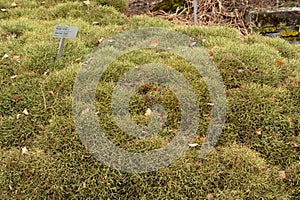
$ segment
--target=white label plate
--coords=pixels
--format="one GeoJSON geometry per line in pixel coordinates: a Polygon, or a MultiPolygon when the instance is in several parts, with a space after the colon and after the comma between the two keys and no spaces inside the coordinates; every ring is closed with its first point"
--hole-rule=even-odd
{"type": "Polygon", "coordinates": [[[78,31],[78,27],[72,26],[55,26],[54,31],[53,37],[56,38],[76,38],[77,33],[78,31]]]}

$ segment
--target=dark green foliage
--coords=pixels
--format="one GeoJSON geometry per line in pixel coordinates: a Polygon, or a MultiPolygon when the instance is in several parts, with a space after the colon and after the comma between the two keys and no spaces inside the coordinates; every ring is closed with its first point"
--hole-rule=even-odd
{"type": "Polygon", "coordinates": [[[171,13],[176,11],[177,10],[182,10],[187,3],[186,0],[164,0],[154,6],[152,10],[153,11],[163,10],[163,11],[167,12],[171,12],[171,13]]]}
{"type": "Polygon", "coordinates": [[[127,9],[129,4],[128,0],[112,0],[114,1],[110,0],[96,0],[97,3],[101,5],[106,5],[114,7],[115,9],[121,12],[127,11],[125,10],[127,9]]]}

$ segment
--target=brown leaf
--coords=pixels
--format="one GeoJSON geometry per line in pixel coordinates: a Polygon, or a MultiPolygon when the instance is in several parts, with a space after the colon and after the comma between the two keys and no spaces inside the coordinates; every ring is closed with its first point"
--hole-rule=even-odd
{"type": "Polygon", "coordinates": [[[172,133],[176,133],[178,131],[175,129],[170,129],[169,132],[172,133]]]}
{"type": "Polygon", "coordinates": [[[75,63],[79,63],[81,61],[82,57],[78,58],[76,58],[74,62],[75,63]]]}
{"type": "Polygon", "coordinates": [[[98,43],[100,43],[106,38],[102,37],[101,37],[98,39],[98,43]]]}
{"type": "Polygon", "coordinates": [[[260,135],[262,134],[262,128],[260,128],[255,131],[258,135],[260,135]]]}
{"type": "Polygon", "coordinates": [[[245,71],[243,69],[239,69],[238,68],[237,73],[240,74],[245,71]]]}
{"type": "Polygon", "coordinates": [[[279,171],[280,175],[280,176],[282,179],[286,179],[286,172],[284,171],[279,171]]]}
{"type": "Polygon", "coordinates": [[[45,127],[43,125],[39,125],[39,128],[42,130],[40,131],[45,131],[45,127]]]}
{"type": "Polygon", "coordinates": [[[90,1],[88,0],[82,2],[84,3],[84,4],[88,6],[89,4],[90,6],[90,1]]]}
{"type": "Polygon", "coordinates": [[[203,143],[205,141],[205,137],[199,136],[197,136],[197,141],[198,139],[199,143],[203,143]]]}
{"type": "Polygon", "coordinates": [[[214,198],[212,194],[210,192],[208,195],[207,193],[207,197],[206,195],[207,200],[213,200],[214,198]]]}
{"type": "Polygon", "coordinates": [[[47,74],[45,74],[45,73],[40,76],[45,79],[48,77],[47,74]]]}
{"type": "Polygon", "coordinates": [[[284,62],[279,59],[276,59],[276,61],[281,67],[282,68],[284,66],[284,62]]]}
{"type": "Polygon", "coordinates": [[[145,113],[144,115],[147,117],[151,116],[152,112],[150,108],[148,108],[145,113]]]}
{"type": "Polygon", "coordinates": [[[160,42],[156,40],[155,40],[151,42],[151,46],[155,47],[159,45],[160,42]]]}
{"type": "Polygon", "coordinates": [[[18,6],[14,1],[11,5],[12,8],[14,8],[18,6]]]}
{"type": "Polygon", "coordinates": [[[165,171],[166,175],[168,175],[169,169],[170,168],[166,168],[165,171]]]}
{"type": "Polygon", "coordinates": [[[20,56],[14,55],[13,58],[14,61],[19,62],[20,62],[20,56]]]}
{"type": "Polygon", "coordinates": [[[152,91],[159,91],[161,89],[158,87],[154,87],[153,86],[152,91]]]}
{"type": "Polygon", "coordinates": [[[12,98],[16,101],[20,101],[21,99],[21,97],[19,96],[12,96],[12,98]]]}

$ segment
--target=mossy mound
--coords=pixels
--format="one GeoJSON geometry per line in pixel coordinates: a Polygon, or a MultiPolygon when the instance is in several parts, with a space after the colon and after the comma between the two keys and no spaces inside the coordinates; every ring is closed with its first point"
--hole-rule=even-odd
{"type": "MultiPolygon", "coordinates": [[[[204,199],[209,196],[218,199],[290,199],[299,197],[299,177],[300,141],[299,136],[300,128],[299,111],[300,95],[300,52],[298,47],[292,45],[280,38],[267,38],[256,34],[246,37],[241,36],[236,29],[219,26],[210,27],[180,26],[161,19],[142,16],[126,17],[113,7],[100,5],[93,1],[88,5],[78,1],[23,1],[16,2],[20,6],[12,7],[10,3],[1,1],[0,7],[7,10],[0,12],[0,134],[0,199],[67,199],[204,199]],[[165,145],[176,135],[181,117],[180,104],[171,90],[158,84],[143,85],[132,96],[130,100],[131,117],[140,125],[145,125],[150,122],[145,113],[148,108],[157,103],[164,105],[168,115],[166,124],[160,132],[153,137],[142,139],[127,135],[118,127],[113,118],[111,110],[111,93],[122,74],[139,65],[151,62],[160,63],[181,73],[193,88],[199,104],[200,120],[194,142],[200,146],[191,147],[178,159],[168,166],[153,172],[136,174],[123,172],[110,168],[94,158],[82,143],[76,130],[72,112],[73,88],[78,71],[88,56],[94,49],[117,33],[136,28],[154,26],[177,31],[197,40],[196,47],[201,47],[208,52],[206,56],[213,60],[223,77],[227,98],[227,118],[224,129],[214,150],[206,158],[200,158],[200,147],[205,139],[208,125],[211,119],[211,104],[208,90],[203,78],[191,64],[178,55],[165,51],[146,49],[137,50],[122,56],[110,65],[98,84],[95,103],[99,125],[106,131],[105,135],[116,145],[133,152],[144,152],[156,149],[165,145]],[[78,26],[79,31],[76,39],[66,39],[61,60],[55,59],[59,40],[52,37],[53,31],[55,25],[78,26]]],[[[154,46],[162,41],[153,41],[154,46]]],[[[191,52],[195,49],[188,47],[191,52]]]]}

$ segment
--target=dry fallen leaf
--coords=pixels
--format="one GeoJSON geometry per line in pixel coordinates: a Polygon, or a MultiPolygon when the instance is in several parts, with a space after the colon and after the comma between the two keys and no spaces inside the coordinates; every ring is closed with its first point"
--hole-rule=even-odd
{"type": "Polygon", "coordinates": [[[96,22],[92,22],[92,25],[100,25],[100,23],[95,21],[96,22]]]}
{"type": "Polygon", "coordinates": [[[18,6],[14,1],[11,5],[12,8],[14,8],[18,6]]]}
{"type": "Polygon", "coordinates": [[[187,144],[191,147],[195,147],[199,145],[196,143],[192,143],[194,144],[187,144]]]}
{"type": "Polygon", "coordinates": [[[28,115],[29,114],[26,108],[25,108],[22,113],[25,115],[28,115]]]}
{"type": "Polygon", "coordinates": [[[22,114],[17,114],[16,118],[19,119],[21,115],[22,114]]]}
{"type": "Polygon", "coordinates": [[[1,60],[3,60],[9,57],[9,55],[8,54],[4,54],[4,55],[1,60]]]}
{"type": "Polygon", "coordinates": [[[176,133],[178,131],[175,129],[170,129],[169,132],[172,133],[176,133]]]}
{"type": "Polygon", "coordinates": [[[85,182],[83,182],[83,188],[86,188],[87,187],[85,182]]]}
{"type": "Polygon", "coordinates": [[[195,41],[192,41],[189,46],[192,47],[194,47],[197,43],[196,39],[195,41]]]}
{"type": "Polygon", "coordinates": [[[20,56],[14,55],[13,58],[13,60],[17,61],[15,62],[20,62],[20,56]]]}
{"type": "Polygon", "coordinates": [[[245,71],[243,69],[239,69],[238,68],[237,73],[240,74],[245,71]]]}
{"type": "Polygon", "coordinates": [[[197,140],[201,143],[203,143],[205,141],[205,137],[197,136],[197,140]]]}
{"type": "Polygon", "coordinates": [[[145,113],[144,115],[147,117],[149,117],[152,113],[151,109],[149,108],[148,108],[145,113]]]}
{"type": "Polygon", "coordinates": [[[47,74],[44,73],[44,75],[43,73],[41,77],[45,79],[48,77],[47,74]]]}
{"type": "Polygon", "coordinates": [[[15,95],[11,97],[13,98],[11,99],[14,99],[16,101],[20,101],[21,99],[21,97],[16,95],[15,95]]]}
{"type": "Polygon", "coordinates": [[[42,130],[40,131],[45,131],[45,127],[43,125],[39,125],[39,128],[42,130]]]}
{"type": "Polygon", "coordinates": [[[151,42],[151,46],[155,47],[159,45],[160,42],[156,40],[155,40],[151,42]]]}
{"type": "Polygon", "coordinates": [[[172,68],[172,65],[171,64],[167,64],[166,65],[168,68],[172,68]]]}
{"type": "Polygon", "coordinates": [[[206,196],[207,200],[213,200],[214,198],[212,194],[211,193],[207,194],[207,198],[206,196]]]}
{"type": "Polygon", "coordinates": [[[90,6],[90,1],[88,0],[82,2],[84,3],[84,4],[88,6],[89,4],[90,6]]]}
{"type": "Polygon", "coordinates": [[[260,128],[255,131],[258,135],[260,135],[262,134],[262,129],[260,128]]]}
{"type": "Polygon", "coordinates": [[[284,171],[279,171],[280,175],[280,176],[282,179],[286,179],[286,172],[284,171]]]}
{"type": "Polygon", "coordinates": [[[168,175],[169,169],[167,167],[165,171],[166,175],[168,175]]]}
{"type": "Polygon", "coordinates": [[[49,94],[54,97],[55,97],[59,96],[53,92],[54,91],[49,91],[49,94]]]}
{"type": "Polygon", "coordinates": [[[10,184],[9,186],[9,189],[12,190],[13,190],[13,188],[10,184]]]}
{"type": "Polygon", "coordinates": [[[288,120],[289,127],[292,128],[292,119],[288,117],[287,121],[288,120]]]}
{"type": "Polygon", "coordinates": [[[22,154],[27,154],[28,153],[28,149],[26,147],[22,147],[22,154]]]}
{"type": "Polygon", "coordinates": [[[104,39],[104,37],[100,37],[98,40],[99,45],[104,39]]]}
{"type": "Polygon", "coordinates": [[[81,56],[80,58],[76,58],[74,61],[74,63],[78,63],[81,62],[82,58],[81,56]]]}
{"type": "Polygon", "coordinates": [[[276,59],[276,61],[282,68],[284,66],[284,62],[279,59],[276,59]]]}

